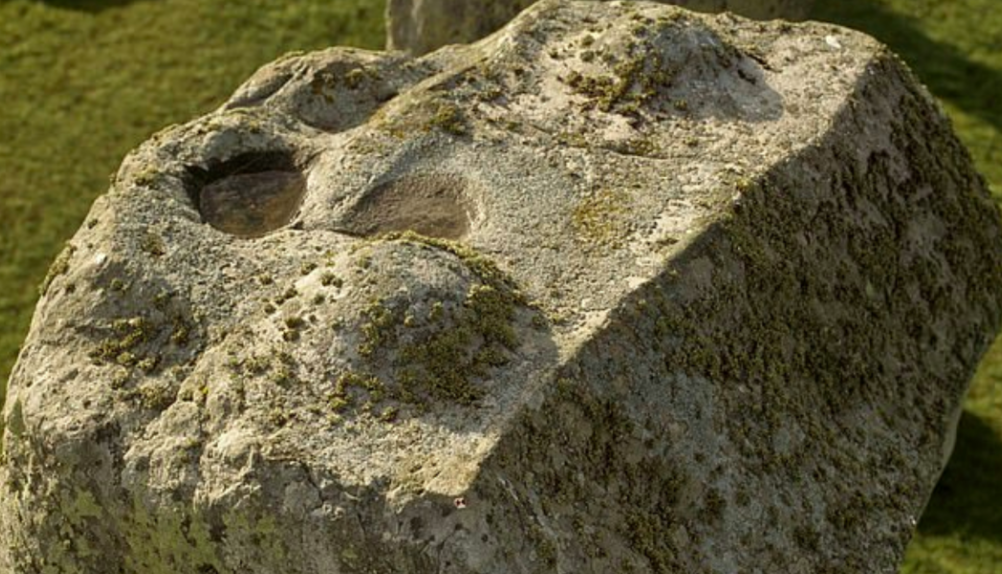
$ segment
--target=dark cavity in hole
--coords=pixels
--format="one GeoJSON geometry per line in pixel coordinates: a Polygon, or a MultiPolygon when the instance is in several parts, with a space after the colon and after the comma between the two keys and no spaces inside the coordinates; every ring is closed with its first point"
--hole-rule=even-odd
{"type": "Polygon", "coordinates": [[[426,236],[447,239],[461,239],[468,233],[472,222],[476,216],[475,208],[467,196],[468,184],[465,178],[450,174],[412,174],[376,186],[355,206],[348,218],[350,231],[361,236],[371,236],[389,232],[410,230],[426,236]]]}
{"type": "Polygon", "coordinates": [[[209,162],[208,167],[188,166],[187,190],[190,198],[201,214],[203,221],[221,231],[241,237],[259,237],[287,225],[297,212],[305,191],[305,178],[291,153],[280,151],[276,152],[249,152],[224,161],[209,162]]]}

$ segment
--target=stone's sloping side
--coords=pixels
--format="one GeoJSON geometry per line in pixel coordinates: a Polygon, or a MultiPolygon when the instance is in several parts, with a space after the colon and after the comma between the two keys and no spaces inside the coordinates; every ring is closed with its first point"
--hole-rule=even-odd
{"type": "MultiPolygon", "coordinates": [[[[950,128],[898,62],[882,56],[832,124],[863,126],[887,122],[882,143],[852,141],[835,131],[771,169],[742,192],[734,210],[670,263],[670,271],[630,294],[595,336],[564,364],[541,407],[527,410],[519,427],[485,465],[473,492],[489,500],[507,497],[496,483],[512,483],[510,496],[538,504],[515,508],[505,519],[537,532],[538,548],[551,544],[550,564],[587,564],[596,572],[627,570],[662,572],[895,572],[933,485],[946,462],[942,453],[973,365],[998,319],[998,299],[988,278],[998,276],[996,214],[988,207],[979,176],[957,166],[968,161],[950,128]],[[969,220],[981,238],[955,242],[951,230],[969,220]],[[623,545],[640,552],[624,563],[623,545]]],[[[467,542],[474,545],[480,532],[472,531],[467,542]]]]}
{"type": "MultiPolygon", "coordinates": [[[[389,0],[386,7],[387,49],[404,51],[416,55],[424,55],[448,44],[462,44],[474,42],[500,29],[522,11],[533,4],[536,0],[389,0]]],[[[750,18],[761,20],[782,19],[797,21],[806,20],[814,0],[654,0],[700,12],[719,13],[728,11],[750,18]]]]}
{"type": "Polygon", "coordinates": [[[8,391],[4,462],[0,470],[0,571],[17,573],[236,574],[607,572],[893,572],[936,478],[967,380],[999,323],[1002,240],[996,209],[944,116],[906,68],[873,39],[838,27],[698,15],[668,5],[546,1],[527,10],[502,31],[475,45],[443,49],[421,59],[343,49],[293,55],[262,68],[216,113],[161,132],[126,158],[112,186],[52,268],[8,391]]]}

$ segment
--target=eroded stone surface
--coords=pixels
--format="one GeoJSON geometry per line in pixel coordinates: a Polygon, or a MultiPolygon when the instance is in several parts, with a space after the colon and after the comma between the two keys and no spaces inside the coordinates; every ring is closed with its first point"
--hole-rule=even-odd
{"type": "MultiPolygon", "coordinates": [[[[522,11],[533,4],[536,0],[388,0],[386,9],[387,49],[402,50],[417,55],[422,55],[449,44],[459,44],[477,41],[502,27],[522,11]]],[[[718,13],[729,11],[746,17],[763,20],[782,18],[797,21],[808,17],[813,0],[655,0],[701,12],[718,13]]]]}
{"type": "Polygon", "coordinates": [[[53,267],[8,390],[4,464],[0,473],[0,571],[152,574],[640,572],[893,572],[939,472],[964,386],[999,319],[1000,230],[983,182],[929,95],[883,46],[858,33],[822,24],[754,23],[732,16],[707,17],[664,5],[550,1],[541,2],[488,41],[416,58],[341,49],[291,56],[260,69],[219,111],[160,133],[126,158],[116,180],[53,267]]]}
{"type": "Polygon", "coordinates": [[[475,201],[467,181],[460,174],[409,174],[378,185],[365,195],[346,220],[351,226],[347,231],[366,236],[374,236],[394,232],[411,231],[426,236],[456,240],[464,238],[476,216],[474,205],[475,201]]]}

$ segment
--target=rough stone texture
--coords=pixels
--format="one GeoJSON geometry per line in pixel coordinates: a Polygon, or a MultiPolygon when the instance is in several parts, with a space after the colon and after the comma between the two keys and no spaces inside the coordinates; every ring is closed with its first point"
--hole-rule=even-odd
{"type": "Polygon", "coordinates": [[[284,58],[259,70],[220,110],[161,132],[126,158],[112,187],[54,265],[9,388],[0,498],[0,571],[21,573],[233,574],[629,572],[893,572],[944,461],[950,428],[969,377],[999,320],[1000,238],[998,215],[943,114],[903,65],[882,46],[859,33],[821,24],[755,23],[732,16],[704,16],[668,6],[545,1],[481,44],[443,50],[421,60],[341,48],[284,58]]]}
{"type": "MultiPolygon", "coordinates": [[[[423,55],[448,44],[469,43],[481,39],[505,25],[520,12],[533,4],[535,0],[388,0],[386,11],[388,50],[403,50],[415,55],[423,55]]],[[[808,17],[813,0],[656,0],[701,12],[718,13],[728,11],[750,18],[765,20],[779,18],[796,21],[803,20],[808,17]]]]}

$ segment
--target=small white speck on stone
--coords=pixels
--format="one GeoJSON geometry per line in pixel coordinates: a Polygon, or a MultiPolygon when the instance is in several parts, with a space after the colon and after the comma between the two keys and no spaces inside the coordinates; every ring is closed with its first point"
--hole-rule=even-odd
{"type": "Polygon", "coordinates": [[[103,264],[107,259],[107,254],[100,252],[95,255],[93,260],[94,264],[99,266],[103,264]]]}
{"type": "Polygon", "coordinates": [[[842,49],[842,45],[836,37],[832,35],[826,35],[825,40],[826,44],[832,48],[838,50],[842,49]]]}
{"type": "Polygon", "coordinates": [[[626,278],[627,283],[630,289],[635,289],[647,282],[647,278],[641,277],[632,276],[626,278]]]}

